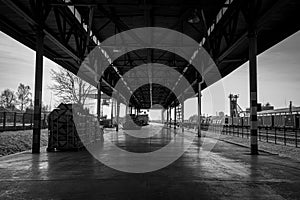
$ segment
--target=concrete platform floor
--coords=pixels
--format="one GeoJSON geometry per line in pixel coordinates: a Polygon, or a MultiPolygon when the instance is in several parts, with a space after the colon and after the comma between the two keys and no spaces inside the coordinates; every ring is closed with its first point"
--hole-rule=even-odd
{"type": "MultiPolygon", "coordinates": [[[[0,158],[0,199],[123,199],[153,199],[157,200],[180,199],[254,199],[300,199],[300,163],[293,160],[262,152],[259,156],[249,156],[249,149],[240,146],[218,141],[209,154],[204,154],[200,146],[202,142],[196,137],[189,149],[175,162],[164,168],[153,172],[143,173],[126,173],[109,168],[92,157],[87,151],[75,152],[62,152],[48,153],[44,152],[38,155],[33,155],[28,152],[0,158]]],[[[142,152],[153,151],[159,147],[166,145],[166,142],[175,137],[174,129],[165,129],[169,134],[158,134],[152,138],[151,143],[144,139],[137,140],[131,137],[124,137],[124,132],[120,131],[114,141],[120,147],[131,151],[142,152]]],[[[103,137],[109,136],[114,131],[107,131],[103,137]]],[[[143,130],[153,130],[153,124],[143,130]]],[[[208,142],[214,143],[216,139],[208,138],[208,142]]]]}

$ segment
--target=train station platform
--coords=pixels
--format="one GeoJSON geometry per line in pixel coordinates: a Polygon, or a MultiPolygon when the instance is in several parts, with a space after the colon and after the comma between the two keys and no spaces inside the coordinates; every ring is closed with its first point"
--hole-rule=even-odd
{"type": "MultiPolygon", "coordinates": [[[[250,156],[248,148],[228,143],[211,138],[205,138],[207,142],[216,143],[210,153],[204,152],[201,147],[202,141],[195,137],[193,143],[183,155],[173,163],[166,167],[156,171],[147,173],[126,173],[109,168],[92,157],[87,151],[71,152],[54,152],[48,153],[44,151],[39,154],[32,154],[28,152],[7,156],[0,158],[0,199],[123,199],[189,199],[270,199],[274,200],[281,199],[300,199],[300,163],[294,160],[263,152],[256,156],[250,156]]],[[[120,147],[131,151],[144,152],[153,151],[175,137],[179,130],[163,127],[168,134],[157,133],[150,142],[144,142],[148,139],[143,138],[142,143],[130,137],[125,137],[122,129],[114,139],[120,147]]],[[[142,128],[145,132],[153,130],[156,125],[152,125],[142,128]]],[[[113,130],[104,132],[104,137],[111,135],[113,130]]]]}

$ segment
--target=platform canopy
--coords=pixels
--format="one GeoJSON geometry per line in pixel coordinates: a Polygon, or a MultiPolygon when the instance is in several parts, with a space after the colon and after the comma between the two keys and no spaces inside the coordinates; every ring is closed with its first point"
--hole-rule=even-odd
{"type": "MultiPolygon", "coordinates": [[[[261,53],[299,30],[300,25],[299,4],[299,0],[252,0],[248,1],[242,0],[159,0],[118,0],[113,1],[99,0],[38,0],[43,2],[39,8],[35,0],[0,0],[0,27],[2,31],[29,47],[35,50],[36,40],[36,30],[42,30],[45,35],[44,44],[44,55],[66,69],[77,75],[80,66],[86,55],[108,38],[116,34],[136,28],[147,27],[162,27],[178,31],[192,38],[209,53],[219,70],[223,78],[248,60],[248,43],[247,39],[249,24],[254,24],[258,39],[258,53],[261,53]],[[254,15],[249,13],[249,2],[254,2],[256,12],[254,15]]],[[[189,83],[194,91],[198,93],[198,84],[203,78],[192,66],[187,68],[189,61],[173,53],[157,49],[140,49],[123,55],[113,62],[111,67],[107,68],[101,79],[101,90],[108,95],[112,95],[115,86],[125,73],[141,65],[153,62],[169,66],[180,74],[171,73],[167,70],[162,70],[155,76],[149,74],[149,72],[132,74],[132,81],[138,82],[141,77],[145,76],[149,78],[149,83],[133,91],[131,89],[132,83],[121,80],[122,89],[117,92],[121,96],[131,95],[130,104],[138,108],[148,108],[155,104],[159,104],[165,107],[178,105],[179,101],[173,91],[159,84],[154,84],[152,78],[161,79],[155,82],[169,80],[175,80],[168,83],[172,89],[181,83],[180,76],[184,77],[189,83]]],[[[92,79],[90,74],[98,73],[89,70],[83,78],[96,87],[99,81],[99,77],[92,79]]],[[[181,89],[181,101],[194,95],[181,89]]],[[[209,84],[203,82],[200,89],[205,89],[209,84]]]]}

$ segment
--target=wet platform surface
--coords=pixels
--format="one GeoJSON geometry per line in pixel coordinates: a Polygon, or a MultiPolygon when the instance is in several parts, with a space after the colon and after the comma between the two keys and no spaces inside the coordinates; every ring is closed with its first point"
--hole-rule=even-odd
{"type": "MultiPolygon", "coordinates": [[[[249,149],[210,138],[206,138],[206,143],[216,143],[210,153],[202,148],[203,142],[196,137],[185,153],[177,160],[166,167],[153,172],[143,173],[129,173],[121,172],[106,166],[91,156],[88,151],[72,152],[56,152],[48,153],[44,152],[38,155],[34,155],[29,152],[0,158],[0,199],[132,199],[240,199],[300,199],[300,163],[288,158],[280,157],[276,155],[261,152],[260,156],[249,156],[249,149]]],[[[153,134],[151,138],[135,138],[127,135],[122,131],[117,134],[113,131],[105,131],[104,138],[109,137],[113,143],[124,150],[140,153],[151,152],[165,146],[181,134],[179,130],[168,129],[164,128],[162,132],[153,134]]],[[[144,128],[145,137],[154,131],[159,129],[155,124],[144,128]]]]}

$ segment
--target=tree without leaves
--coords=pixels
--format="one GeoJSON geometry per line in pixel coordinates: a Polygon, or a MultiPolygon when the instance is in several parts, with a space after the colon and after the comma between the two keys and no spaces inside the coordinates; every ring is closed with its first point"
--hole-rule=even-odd
{"type": "Polygon", "coordinates": [[[6,108],[12,109],[12,111],[15,107],[16,100],[16,96],[15,96],[14,92],[9,89],[5,89],[1,94],[0,101],[1,105],[5,107],[6,108]]]}
{"type": "Polygon", "coordinates": [[[66,70],[62,69],[58,71],[56,71],[52,69],[51,72],[51,77],[52,79],[55,83],[49,87],[59,99],[62,103],[71,103],[80,105],[84,105],[88,94],[91,92],[91,85],[83,81],[83,80],[76,76],[66,70]]]}
{"type": "Polygon", "coordinates": [[[28,86],[23,85],[25,84],[20,83],[19,87],[18,85],[18,90],[16,94],[20,105],[20,110],[23,111],[27,105],[31,102],[31,96],[30,87],[28,86]]]}

